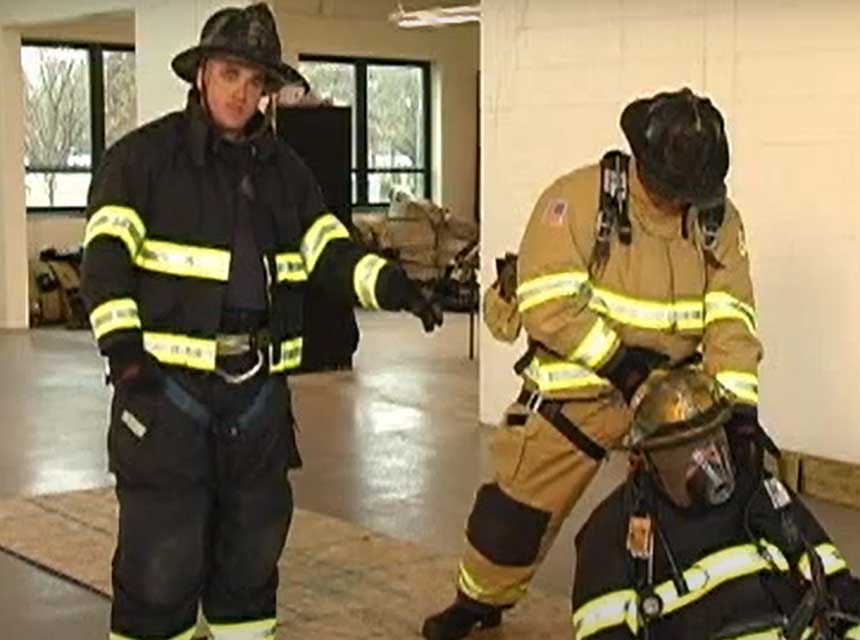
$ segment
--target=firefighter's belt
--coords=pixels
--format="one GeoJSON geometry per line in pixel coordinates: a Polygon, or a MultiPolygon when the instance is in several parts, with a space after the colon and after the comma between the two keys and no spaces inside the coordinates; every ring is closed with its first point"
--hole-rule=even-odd
{"type": "Polygon", "coordinates": [[[600,445],[595,442],[562,413],[563,401],[546,399],[538,393],[524,388],[517,398],[516,402],[526,407],[529,412],[537,413],[545,419],[576,447],[596,461],[602,461],[606,456],[606,450],[600,445]]]}
{"type": "Polygon", "coordinates": [[[264,329],[255,332],[238,334],[218,334],[216,337],[216,348],[218,357],[225,357],[243,355],[247,353],[261,350],[265,351],[271,343],[271,337],[268,330],[264,329]]]}

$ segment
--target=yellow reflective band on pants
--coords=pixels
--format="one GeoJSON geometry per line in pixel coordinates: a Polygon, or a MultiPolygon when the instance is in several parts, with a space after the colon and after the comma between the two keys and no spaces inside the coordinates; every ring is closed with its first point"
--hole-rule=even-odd
{"type": "Polygon", "coordinates": [[[128,329],[141,329],[141,324],[137,304],[132,298],[121,298],[106,302],[98,306],[90,313],[89,317],[93,333],[97,340],[114,331],[128,329]]]}
{"type": "Polygon", "coordinates": [[[755,336],[757,332],[757,318],[754,308],[725,292],[710,292],[705,295],[705,325],[722,320],[736,320],[744,323],[750,333],[755,336]]]}
{"type": "Polygon", "coordinates": [[[304,260],[307,273],[311,274],[329,242],[338,239],[350,239],[349,231],[333,214],[327,213],[318,218],[305,234],[301,243],[301,253],[304,260]]]}
{"type": "Polygon", "coordinates": [[[572,271],[542,276],[524,282],[517,288],[516,295],[518,302],[518,308],[521,313],[550,300],[576,295],[588,281],[588,273],[572,271]]]}
{"type": "Polygon", "coordinates": [[[353,275],[354,289],[359,302],[364,308],[378,310],[380,307],[376,295],[376,289],[379,273],[386,266],[387,262],[382,258],[372,254],[368,254],[361,259],[355,266],[353,275]]]}
{"type": "Polygon", "coordinates": [[[275,618],[271,618],[263,620],[231,624],[211,624],[209,625],[213,635],[213,640],[274,640],[277,622],[275,618]]]}
{"type": "Polygon", "coordinates": [[[534,358],[524,371],[522,375],[536,386],[540,392],[551,392],[563,390],[603,386],[610,385],[609,381],[597,375],[590,369],[574,363],[566,362],[558,362],[542,363],[538,358],[534,358]]]}
{"type": "Polygon", "coordinates": [[[136,257],[146,236],[146,228],[136,211],[128,207],[116,205],[105,205],[98,209],[90,218],[86,226],[84,240],[84,247],[88,246],[93,240],[100,236],[115,237],[122,241],[127,248],[132,259],[136,257]]]}
{"type": "Polygon", "coordinates": [[[273,373],[278,373],[297,368],[301,365],[302,360],[303,338],[293,338],[282,342],[278,345],[271,345],[270,348],[270,371],[273,373]],[[277,347],[279,350],[280,359],[275,364],[274,351],[277,347]]]}
{"type": "Polygon", "coordinates": [[[151,240],[146,240],[135,260],[135,264],[142,269],[171,275],[207,279],[224,282],[228,281],[229,277],[231,255],[229,251],[218,249],[151,240]]]}
{"type": "MultiPolygon", "coordinates": [[[[653,590],[663,603],[662,615],[668,615],[700,599],[729,581],[753,575],[763,571],[788,571],[789,566],[780,549],[762,540],[761,549],[753,544],[741,545],[705,556],[683,572],[682,577],[690,592],[680,596],[672,580],[666,580],[653,590]]],[[[581,606],[572,616],[576,637],[580,640],[612,626],[626,624],[634,635],[638,630],[638,596],[634,590],[624,589],[601,596],[581,606]]]]}
{"type": "Polygon", "coordinates": [[[160,362],[170,365],[183,366],[194,369],[209,371],[214,371],[218,344],[216,340],[196,338],[179,334],[143,332],[144,349],[151,354],[160,362]]]}
{"type": "Polygon", "coordinates": [[[758,378],[755,374],[751,373],[735,371],[723,371],[717,373],[716,377],[719,383],[739,400],[746,403],[758,405],[758,378]]]}
{"type": "Polygon", "coordinates": [[[602,319],[598,318],[585,338],[569,359],[575,362],[580,363],[593,370],[598,369],[615,350],[620,343],[620,338],[602,319]]]}
{"type": "MultiPolygon", "coordinates": [[[[816,546],[814,550],[821,560],[824,572],[826,576],[830,576],[840,571],[847,569],[848,565],[839,550],[832,543],[825,543],[816,546]]],[[[812,580],[812,576],[810,562],[808,554],[804,553],[798,562],[798,569],[806,580],[812,580]]]]}
{"type": "MultiPolygon", "coordinates": [[[[163,640],[192,640],[193,637],[196,630],[196,625],[177,635],[166,638],[163,640]]],[[[143,639],[133,636],[129,636],[113,632],[111,632],[109,636],[109,640],[141,640],[143,639]]],[[[149,638],[152,636],[146,636],[149,638]]]]}
{"type": "Polygon", "coordinates": [[[299,282],[306,281],[308,277],[305,267],[304,259],[300,253],[292,252],[279,254],[275,257],[276,267],[276,282],[299,282]]]}
{"type": "Polygon", "coordinates": [[[844,637],[844,638],[854,640],[860,640],[860,625],[848,629],[844,637]]]}
{"type": "Polygon", "coordinates": [[[490,604],[499,605],[512,604],[517,602],[525,596],[528,590],[528,584],[520,585],[500,591],[492,591],[481,586],[468,572],[463,564],[461,563],[458,570],[458,587],[460,591],[470,598],[479,602],[490,604]]]}

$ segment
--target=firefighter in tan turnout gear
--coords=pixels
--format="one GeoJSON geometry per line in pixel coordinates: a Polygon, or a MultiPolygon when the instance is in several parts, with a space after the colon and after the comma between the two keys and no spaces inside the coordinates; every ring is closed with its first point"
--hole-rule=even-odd
{"type": "MultiPolygon", "coordinates": [[[[752,285],[742,223],[738,212],[725,195],[724,179],[730,162],[722,115],[710,102],[686,89],[632,102],[623,112],[620,123],[634,156],[610,151],[599,164],[583,167],[556,180],[538,199],[521,243],[517,267],[516,312],[529,340],[529,350],[516,366],[525,384],[492,440],[494,481],[480,487],[466,528],[467,546],[459,567],[455,603],[424,621],[423,635],[430,640],[454,640],[501,622],[501,612],[519,602],[568,514],[594,476],[609,447],[626,435],[632,416],[627,402],[656,366],[673,367],[700,357],[704,368],[731,394],[733,407],[726,427],[739,464],[760,464],[761,446],[768,441],[757,418],[757,370],[762,351],[757,335],[752,285]]],[[[486,319],[495,336],[510,340],[517,332],[496,284],[488,294],[486,319]]]]}

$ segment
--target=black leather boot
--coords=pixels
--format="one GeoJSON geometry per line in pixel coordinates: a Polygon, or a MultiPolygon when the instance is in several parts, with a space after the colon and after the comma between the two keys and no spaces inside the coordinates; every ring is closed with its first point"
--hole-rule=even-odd
{"type": "Polygon", "coordinates": [[[460,640],[466,637],[475,629],[489,629],[501,625],[502,615],[501,609],[489,607],[484,611],[479,611],[457,601],[447,608],[425,620],[422,629],[422,636],[428,640],[460,640]]]}

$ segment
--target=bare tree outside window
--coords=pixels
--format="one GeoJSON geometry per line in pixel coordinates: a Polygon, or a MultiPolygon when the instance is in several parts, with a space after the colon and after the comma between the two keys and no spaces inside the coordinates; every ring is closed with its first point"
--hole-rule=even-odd
{"type": "Polygon", "coordinates": [[[105,51],[103,55],[104,65],[105,127],[105,148],[108,148],[124,135],[135,128],[137,124],[135,65],[135,54],[131,51],[105,51]]]}
{"type": "Polygon", "coordinates": [[[67,200],[83,202],[92,164],[91,124],[87,51],[80,49],[57,47],[22,47],[22,62],[26,84],[25,97],[25,144],[26,164],[30,173],[28,183],[28,206],[33,200],[51,207],[67,200]]]}

